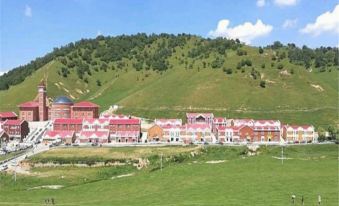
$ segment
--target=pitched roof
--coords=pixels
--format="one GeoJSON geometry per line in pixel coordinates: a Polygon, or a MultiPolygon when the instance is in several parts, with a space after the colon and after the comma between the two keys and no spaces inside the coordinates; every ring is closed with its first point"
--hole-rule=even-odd
{"type": "Polygon", "coordinates": [[[186,113],[186,116],[189,117],[196,117],[200,116],[207,117],[213,117],[214,116],[213,113],[186,113]]]}
{"type": "Polygon", "coordinates": [[[28,101],[30,102],[26,102],[19,105],[19,107],[38,107],[39,106],[38,102],[32,101],[28,101]]]}
{"type": "Polygon", "coordinates": [[[83,122],[85,124],[106,124],[104,123],[109,124],[110,119],[109,121],[109,119],[105,119],[101,118],[101,119],[94,118],[90,118],[88,119],[84,119],[83,122]]]}
{"type": "Polygon", "coordinates": [[[76,103],[72,106],[75,107],[93,107],[91,108],[96,107],[100,107],[98,105],[89,101],[84,101],[76,103]]]}
{"type": "Polygon", "coordinates": [[[294,128],[292,129],[296,130],[300,128],[305,129],[313,128],[313,126],[311,125],[283,125],[287,128],[294,128]]]}
{"type": "Polygon", "coordinates": [[[186,128],[189,129],[197,130],[200,129],[202,130],[211,129],[210,125],[208,124],[186,124],[186,128]]]}
{"type": "Polygon", "coordinates": [[[182,125],[182,120],[180,119],[155,119],[155,123],[161,126],[166,125],[182,125]]]}
{"type": "Polygon", "coordinates": [[[79,135],[81,139],[82,138],[108,138],[109,136],[109,131],[107,130],[103,131],[81,131],[79,135]]]}
{"type": "Polygon", "coordinates": [[[226,118],[222,117],[214,117],[213,122],[216,123],[226,123],[226,118]]]}
{"type": "Polygon", "coordinates": [[[60,139],[68,138],[72,138],[74,135],[74,131],[57,131],[49,130],[51,131],[46,131],[43,136],[43,139],[53,139],[62,138],[60,139]]]}
{"type": "Polygon", "coordinates": [[[132,118],[130,119],[110,119],[110,124],[140,124],[140,119],[132,118]]]}
{"type": "Polygon", "coordinates": [[[60,119],[55,119],[54,122],[54,124],[82,124],[83,120],[84,119],[80,119],[64,118],[58,118],[60,119]]]}
{"type": "Polygon", "coordinates": [[[0,112],[0,118],[12,118],[17,117],[17,114],[16,113],[11,111],[12,112],[0,112]]]}
{"type": "Polygon", "coordinates": [[[7,120],[2,124],[7,125],[20,125],[26,120],[7,120]]]}

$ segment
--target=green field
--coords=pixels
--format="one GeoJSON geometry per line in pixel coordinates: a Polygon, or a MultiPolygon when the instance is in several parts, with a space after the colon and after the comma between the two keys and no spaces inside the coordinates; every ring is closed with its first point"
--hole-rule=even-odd
{"type": "Polygon", "coordinates": [[[81,157],[90,157],[102,155],[106,158],[119,159],[123,158],[132,159],[141,157],[150,159],[150,166],[139,171],[130,165],[110,167],[84,168],[72,167],[33,168],[33,176],[19,176],[15,184],[11,175],[0,175],[0,205],[44,205],[44,199],[53,197],[58,205],[215,205],[291,205],[290,198],[293,193],[297,196],[297,205],[301,205],[301,194],[305,199],[305,205],[316,205],[317,195],[321,194],[324,206],[338,205],[338,145],[309,145],[307,146],[290,146],[284,149],[285,157],[289,158],[282,165],[281,160],[272,157],[280,156],[280,147],[261,147],[258,155],[250,157],[246,155],[246,147],[223,147],[209,146],[204,148],[192,147],[134,148],[96,148],[90,153],[85,149],[69,149],[53,150],[39,155],[33,159],[41,161],[55,157],[74,159],[81,157]],[[62,189],[43,189],[27,190],[30,188],[43,185],[64,185],[62,189]],[[160,169],[160,153],[164,154],[162,171],[160,169]],[[122,174],[134,174],[131,176],[111,179],[122,174]],[[213,165],[208,161],[225,160],[213,165]],[[190,155],[195,150],[195,156],[190,155]]]}

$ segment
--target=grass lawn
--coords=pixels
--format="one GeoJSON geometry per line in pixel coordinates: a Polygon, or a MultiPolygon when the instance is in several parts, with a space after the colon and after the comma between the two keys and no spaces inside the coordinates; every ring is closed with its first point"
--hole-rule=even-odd
{"type": "MultiPolygon", "coordinates": [[[[261,147],[259,155],[251,157],[244,155],[245,147],[209,147],[202,149],[200,154],[182,161],[167,163],[166,160],[169,156],[165,156],[163,170],[153,169],[160,161],[152,161],[150,167],[139,171],[129,166],[92,168],[59,167],[53,168],[36,168],[32,171],[40,174],[36,176],[19,176],[17,183],[13,182],[10,175],[0,175],[0,205],[43,205],[44,199],[53,197],[58,205],[206,205],[291,205],[290,198],[293,193],[297,196],[297,204],[301,203],[301,194],[305,199],[305,205],[316,205],[317,195],[321,194],[324,205],[338,205],[338,164],[337,159],[338,145],[310,145],[306,146],[291,146],[284,149],[285,156],[292,159],[285,160],[283,166],[280,160],[273,158],[280,155],[280,147],[261,147]],[[48,189],[26,190],[30,188],[43,185],[64,185],[65,187],[55,190],[48,189]],[[127,177],[112,179],[115,175],[132,173],[135,175],[127,177]],[[217,164],[208,164],[209,160],[226,160],[217,164]]],[[[125,150],[136,155],[140,151],[129,148],[118,148],[117,154],[125,150]]],[[[78,156],[90,154],[78,152],[78,156]]],[[[52,155],[53,151],[42,155],[52,155]]],[[[154,148],[141,148],[145,151],[154,148]]],[[[113,148],[109,153],[114,155],[113,148]]]]}

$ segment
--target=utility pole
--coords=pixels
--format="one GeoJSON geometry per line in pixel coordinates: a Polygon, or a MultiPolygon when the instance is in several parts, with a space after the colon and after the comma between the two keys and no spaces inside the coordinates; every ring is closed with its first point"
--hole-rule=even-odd
{"type": "Polygon", "coordinates": [[[283,158],[284,153],[283,155],[284,150],[283,152],[283,145],[282,147],[281,154],[282,166],[283,164],[283,160],[284,156],[283,158]]]}
{"type": "Polygon", "coordinates": [[[161,171],[162,173],[163,162],[162,164],[163,158],[163,154],[162,152],[160,158],[161,156],[161,171]]]}

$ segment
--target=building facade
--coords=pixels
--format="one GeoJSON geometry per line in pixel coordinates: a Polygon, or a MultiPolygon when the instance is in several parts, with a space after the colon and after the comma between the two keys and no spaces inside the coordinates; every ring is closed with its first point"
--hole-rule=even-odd
{"type": "Polygon", "coordinates": [[[28,122],[24,120],[5,120],[7,121],[3,122],[3,129],[9,136],[11,140],[16,139],[22,141],[28,135],[30,130],[29,129],[28,122]]]}

